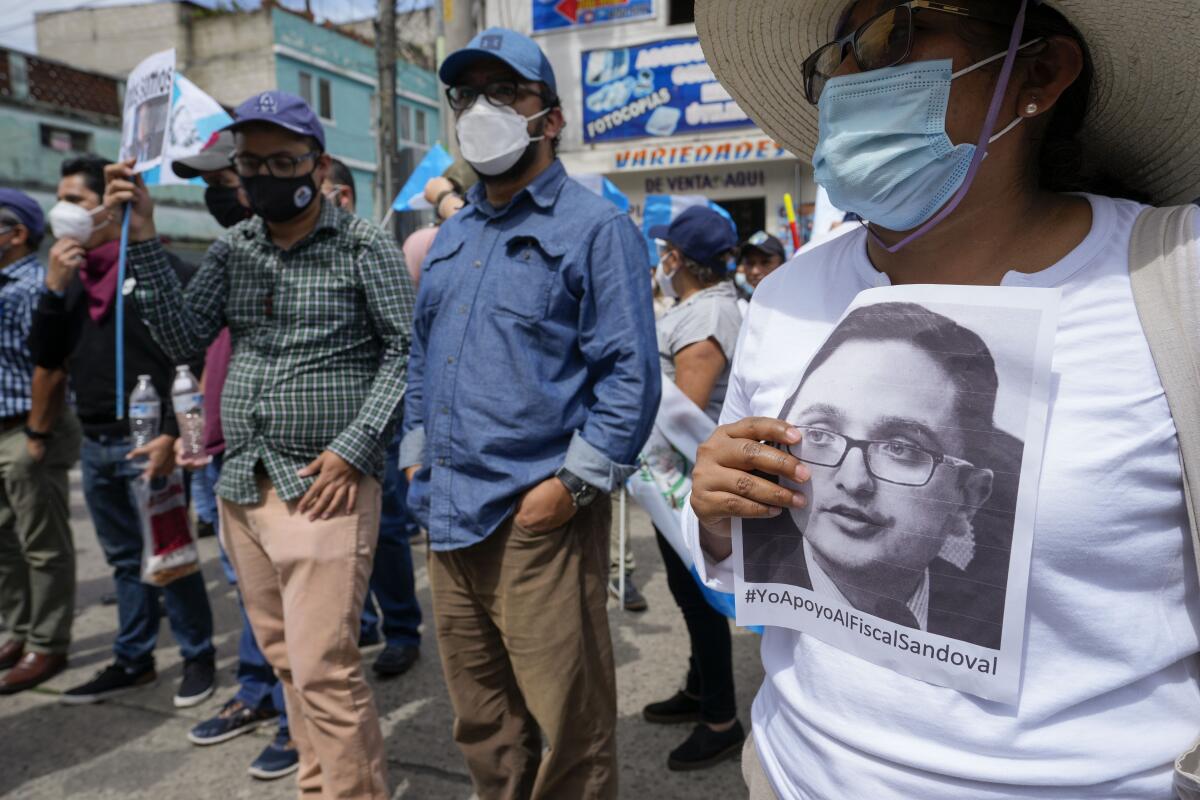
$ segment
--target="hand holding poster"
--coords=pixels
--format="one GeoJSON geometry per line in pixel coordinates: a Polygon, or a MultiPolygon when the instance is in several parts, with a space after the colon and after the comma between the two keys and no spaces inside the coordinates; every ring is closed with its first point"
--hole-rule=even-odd
{"type": "Polygon", "coordinates": [[[170,119],[170,110],[175,68],[175,51],[171,49],[149,56],[135,67],[126,81],[120,160],[136,157],[135,172],[142,173],[162,166],[170,119]]]}
{"type": "Polygon", "coordinates": [[[807,506],[767,519],[734,521],[734,555],[738,624],[776,625],[799,630],[874,663],[922,680],[1002,702],[1016,702],[1025,632],[1025,606],[1059,296],[1057,290],[1001,287],[901,286],[863,291],[807,365],[793,365],[795,386],[778,415],[801,431],[803,438],[790,452],[809,467],[813,479],[804,485],[782,483],[807,497],[807,506]]]}

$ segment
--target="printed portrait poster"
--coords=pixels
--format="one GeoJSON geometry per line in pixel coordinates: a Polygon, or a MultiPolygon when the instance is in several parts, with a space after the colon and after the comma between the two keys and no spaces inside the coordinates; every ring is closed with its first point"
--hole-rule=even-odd
{"type": "Polygon", "coordinates": [[[1059,297],[1058,289],[1004,287],[900,286],[862,291],[812,358],[800,363],[780,362],[780,380],[791,388],[778,416],[801,430],[804,439],[788,450],[810,467],[812,480],[802,485],[780,481],[807,497],[807,506],[772,518],[734,521],[737,624],[791,627],[876,664],[914,678],[1008,704],[1017,702],[1025,627],[1026,600],[1059,297]]]}
{"type": "Polygon", "coordinates": [[[135,172],[144,173],[162,166],[170,125],[172,90],[174,83],[175,51],[171,49],[154,54],[146,58],[133,69],[126,82],[123,112],[120,160],[136,157],[135,172]]]}

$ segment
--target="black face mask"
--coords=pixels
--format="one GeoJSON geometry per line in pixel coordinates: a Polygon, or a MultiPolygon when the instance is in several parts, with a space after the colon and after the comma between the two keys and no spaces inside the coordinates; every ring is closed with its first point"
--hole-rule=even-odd
{"type": "Polygon", "coordinates": [[[215,185],[206,188],[205,195],[205,203],[211,215],[223,227],[228,228],[250,217],[252,212],[241,204],[238,198],[238,188],[215,185]]]}
{"type": "Polygon", "coordinates": [[[253,211],[268,222],[282,223],[293,219],[307,209],[316,198],[317,194],[312,174],[287,178],[278,178],[268,175],[241,178],[243,186],[247,192],[253,211]]]}

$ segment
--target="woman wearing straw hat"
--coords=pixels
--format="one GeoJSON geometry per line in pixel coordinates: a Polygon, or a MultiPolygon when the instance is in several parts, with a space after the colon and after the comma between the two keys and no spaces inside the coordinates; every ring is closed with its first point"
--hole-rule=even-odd
{"type": "MultiPolygon", "coordinates": [[[[1169,798],[1172,794],[1171,762],[1200,732],[1200,690],[1194,669],[1200,596],[1191,554],[1175,427],[1134,302],[1129,272],[1131,232],[1144,203],[1183,203],[1200,196],[1200,81],[1194,42],[1199,0],[950,0],[697,0],[696,19],[708,61],[737,102],[769,133],[795,153],[812,157],[817,179],[837,206],[871,221],[860,230],[804,253],[763,281],[754,298],[730,379],[722,426],[700,452],[686,525],[698,568],[713,587],[732,587],[730,517],[767,517],[804,500],[754,472],[805,482],[809,468],[769,443],[795,444],[801,434],[774,417],[791,386],[781,365],[810,357],[858,292],[876,285],[927,283],[1059,288],[1062,294],[1053,358],[1054,377],[1034,536],[1020,697],[1015,706],[987,701],[901,675],[786,628],[767,628],[761,647],[766,676],[754,704],[743,768],[753,796],[806,800],[973,800],[985,798],[1169,798]]],[[[1200,232],[1184,226],[1185,248],[1197,248],[1200,232]]]]}

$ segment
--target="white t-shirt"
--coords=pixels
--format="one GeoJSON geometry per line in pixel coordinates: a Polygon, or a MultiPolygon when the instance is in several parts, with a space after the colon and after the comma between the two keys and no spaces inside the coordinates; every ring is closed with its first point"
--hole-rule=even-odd
{"type": "MultiPolygon", "coordinates": [[[[1132,298],[1127,256],[1133,223],[1141,205],[1090,196],[1095,220],[1088,237],[1062,261],[1036,274],[1007,273],[1003,286],[1060,286],[1063,292],[1052,367],[1051,404],[1034,534],[1022,686],[1017,706],[995,703],[900,675],[787,628],[767,628],[760,647],[766,675],[751,712],[755,739],[765,770],[783,800],[996,800],[1000,798],[1170,800],[1172,760],[1200,734],[1200,692],[1195,655],[1199,650],[1200,593],[1191,552],[1175,428],[1132,298]]],[[[779,414],[795,370],[779,370],[781,360],[800,366],[811,357],[858,291],[890,282],[869,263],[862,229],[803,254],[768,277],[756,292],[737,352],[721,421],[779,414]]],[[[715,588],[733,591],[731,561],[714,564],[701,554],[695,515],[685,506],[685,535],[702,578],[715,588]]]]}

